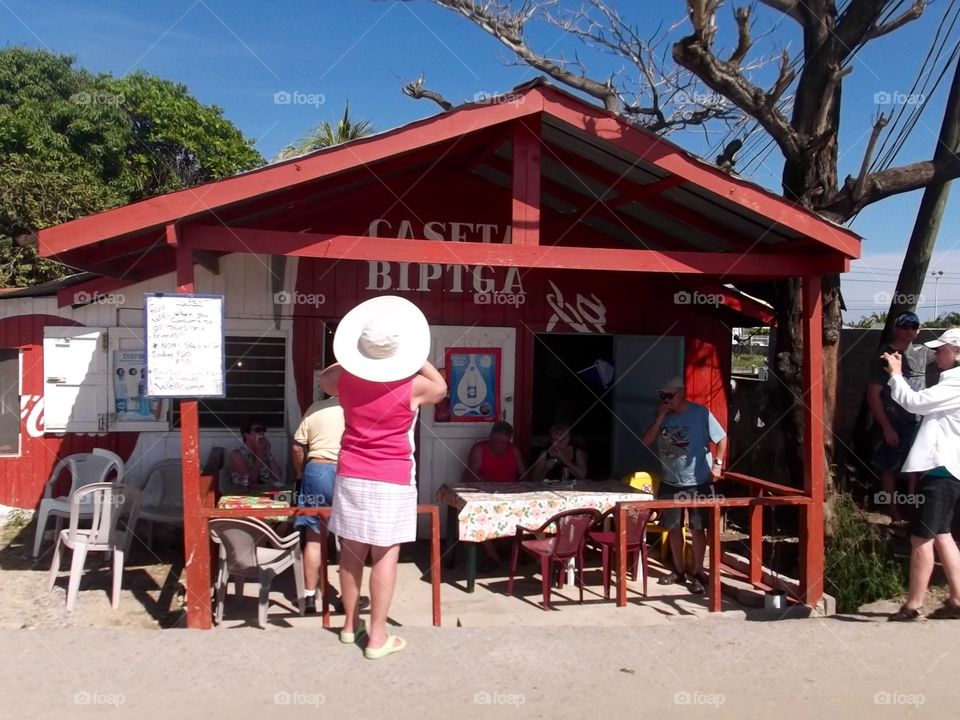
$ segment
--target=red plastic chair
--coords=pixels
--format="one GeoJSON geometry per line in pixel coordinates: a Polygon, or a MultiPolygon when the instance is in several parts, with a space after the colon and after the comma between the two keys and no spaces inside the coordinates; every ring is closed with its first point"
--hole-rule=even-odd
{"type": "Polygon", "coordinates": [[[583,555],[587,531],[602,517],[596,509],[575,509],[559,513],[548,520],[539,528],[533,529],[517,526],[513,544],[510,573],[508,585],[508,595],[512,596],[515,575],[521,548],[539,558],[541,563],[543,602],[545,611],[550,609],[551,575],[554,564],[559,564],[562,573],[570,558],[575,558],[578,572],[581,605],[583,601],[583,555]],[[557,529],[552,533],[547,533],[548,528],[555,525],[557,529]]]}
{"type": "MultiPolygon", "coordinates": [[[[643,576],[643,596],[647,595],[649,545],[645,541],[646,527],[653,513],[651,510],[632,510],[627,512],[626,534],[627,552],[627,561],[629,565],[631,555],[635,556],[631,566],[631,579],[636,581],[638,565],[642,560],[643,576]]],[[[610,599],[610,589],[612,570],[612,559],[617,542],[616,523],[616,509],[612,508],[603,514],[596,524],[597,529],[588,532],[587,543],[601,550],[604,593],[606,599],[610,599]],[[614,524],[612,530],[606,532],[603,528],[608,517],[614,524]]]]}

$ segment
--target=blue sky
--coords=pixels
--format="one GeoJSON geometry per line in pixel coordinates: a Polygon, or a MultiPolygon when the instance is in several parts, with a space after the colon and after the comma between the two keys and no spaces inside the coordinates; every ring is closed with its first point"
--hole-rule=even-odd
{"type": "MultiPolygon", "coordinates": [[[[248,0],[166,0],[154,4],[125,0],[0,0],[0,41],[5,46],[22,45],[75,55],[79,65],[92,71],[122,75],[139,69],[184,83],[201,102],[218,105],[267,158],[323,120],[335,121],[349,100],[353,117],[371,120],[378,130],[388,129],[437,112],[433,103],[412,100],[401,94],[401,86],[424,72],[427,85],[455,102],[472,99],[477,92],[505,91],[538,75],[530,67],[514,65],[510,52],[468,21],[425,0],[398,3],[393,0],[280,0],[270,3],[248,0]],[[274,97],[284,92],[296,95],[302,103],[277,103],[274,97]]],[[[874,102],[878,93],[905,100],[946,4],[932,3],[923,18],[890,36],[875,41],[858,56],[845,83],[840,152],[841,176],[858,171],[872,122],[878,111],[892,107],[874,102]]],[[[881,202],[860,213],[852,228],[864,236],[864,257],[843,281],[849,320],[887,306],[920,199],[918,192],[881,202]]],[[[939,283],[939,310],[960,310],[960,201],[954,189],[930,269],[945,272],[939,283]]],[[[930,157],[939,129],[952,67],[898,158],[898,164],[930,157]]],[[[762,8],[756,14],[756,53],[770,55],[785,49],[796,52],[801,37],[792,22],[762,8]]],[[[590,53],[555,29],[538,28],[528,34],[531,44],[554,55],[577,48],[594,77],[621,70],[607,58],[590,53]]],[[[651,32],[662,22],[666,28],[685,19],[683,0],[647,0],[641,27],[651,32]]],[[[750,178],[776,191],[779,186],[780,165],[777,150],[748,167],[750,178]]],[[[671,140],[707,157],[725,134],[693,131],[671,134],[671,140]]],[[[720,44],[731,45],[733,22],[728,6],[719,11],[720,44]]],[[[920,316],[931,317],[934,304],[933,281],[925,287],[920,316]]],[[[759,79],[769,83],[773,65],[755,71],[759,79]]],[[[638,3],[618,2],[627,15],[638,3]]],[[[960,35],[955,27],[948,48],[960,35]]],[[[682,24],[671,38],[686,32],[682,24]]]]}

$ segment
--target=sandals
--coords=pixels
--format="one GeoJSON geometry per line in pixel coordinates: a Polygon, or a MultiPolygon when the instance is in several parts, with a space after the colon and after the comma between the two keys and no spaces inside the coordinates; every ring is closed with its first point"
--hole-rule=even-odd
{"type": "Polygon", "coordinates": [[[684,579],[683,575],[676,572],[677,571],[672,571],[667,575],[662,577],[657,580],[658,585],[684,584],[684,579]]]}
{"type": "Polygon", "coordinates": [[[697,594],[697,595],[705,593],[706,589],[707,578],[701,573],[694,575],[688,575],[689,588],[692,594],[697,594]]]}
{"type": "Polygon", "coordinates": [[[380,659],[389,655],[400,651],[404,649],[406,645],[406,641],[399,637],[388,633],[386,641],[382,647],[374,649],[368,647],[364,651],[365,658],[372,660],[380,659]]]}
{"type": "Polygon", "coordinates": [[[365,621],[361,619],[353,632],[346,632],[342,630],[339,635],[340,642],[346,644],[351,644],[355,643],[357,639],[366,633],[365,621]]]}
{"type": "Polygon", "coordinates": [[[888,621],[895,622],[909,622],[922,620],[924,619],[919,608],[909,608],[904,605],[899,608],[898,611],[888,616],[888,621]]]}
{"type": "Polygon", "coordinates": [[[928,618],[935,619],[960,619],[960,605],[955,604],[948,598],[941,606],[929,614],[928,618]]]}

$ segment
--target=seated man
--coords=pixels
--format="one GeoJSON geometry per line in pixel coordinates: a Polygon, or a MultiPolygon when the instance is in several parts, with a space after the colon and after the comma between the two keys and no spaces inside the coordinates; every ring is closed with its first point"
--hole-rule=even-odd
{"type": "Polygon", "coordinates": [[[532,470],[533,479],[537,481],[550,480],[581,480],[587,478],[587,455],[583,450],[574,446],[571,442],[569,426],[561,424],[555,424],[549,430],[550,446],[540,454],[532,470]]]}
{"type": "Polygon", "coordinates": [[[249,420],[239,427],[243,444],[231,452],[228,459],[232,483],[240,488],[274,485],[279,488],[284,485],[278,464],[273,455],[271,447],[266,437],[266,425],[258,420],[249,420]]]}
{"type": "MultiPolygon", "coordinates": [[[[497,421],[492,425],[488,439],[479,441],[471,448],[463,476],[464,482],[489,482],[509,484],[519,481],[526,471],[519,449],[513,443],[513,426],[505,421],[497,421]]],[[[480,563],[480,571],[487,572],[493,570],[500,563],[494,540],[481,543],[485,554],[480,563]]]]}
{"type": "Polygon", "coordinates": [[[517,482],[525,473],[525,467],[519,450],[513,443],[513,427],[507,421],[496,421],[491,428],[489,438],[475,443],[471,449],[464,473],[464,482],[475,481],[505,483],[517,482]]]}

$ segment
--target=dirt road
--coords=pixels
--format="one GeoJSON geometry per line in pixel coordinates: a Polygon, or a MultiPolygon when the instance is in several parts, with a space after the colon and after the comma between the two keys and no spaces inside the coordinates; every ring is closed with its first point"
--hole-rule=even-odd
{"type": "Polygon", "coordinates": [[[929,621],[907,626],[835,618],[770,622],[694,619],[645,628],[403,628],[409,645],[403,652],[379,661],[365,661],[359,646],[343,646],[331,631],[274,628],[201,631],[74,628],[0,631],[0,716],[7,718],[247,718],[262,717],[413,718],[521,718],[630,717],[778,718],[953,718],[960,704],[960,621],[929,621]]]}

